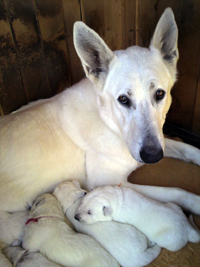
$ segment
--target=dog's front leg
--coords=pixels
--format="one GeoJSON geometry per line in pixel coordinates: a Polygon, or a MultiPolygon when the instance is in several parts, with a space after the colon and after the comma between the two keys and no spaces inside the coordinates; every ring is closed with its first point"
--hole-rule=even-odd
{"type": "Polygon", "coordinates": [[[164,156],[166,157],[170,157],[180,159],[185,161],[194,163],[200,166],[200,149],[197,148],[190,145],[186,144],[182,142],[177,141],[165,138],[165,145],[164,156]]]}
{"type": "Polygon", "coordinates": [[[191,193],[179,188],[168,187],[150,186],[133,184],[128,182],[124,182],[123,181],[122,186],[131,188],[135,191],[144,195],[151,198],[164,203],[172,202],[175,203],[184,209],[193,213],[200,215],[200,196],[191,193]]]}

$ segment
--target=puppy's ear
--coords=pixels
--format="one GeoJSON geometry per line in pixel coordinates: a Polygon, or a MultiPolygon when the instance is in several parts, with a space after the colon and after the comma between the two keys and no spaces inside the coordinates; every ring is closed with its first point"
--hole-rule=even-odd
{"type": "Polygon", "coordinates": [[[111,215],[113,211],[111,207],[105,206],[103,208],[103,212],[104,216],[110,216],[111,215]]]}
{"type": "Polygon", "coordinates": [[[76,51],[81,61],[86,75],[93,83],[100,84],[102,88],[104,83],[109,69],[109,65],[112,60],[115,56],[115,55],[108,47],[98,34],[83,23],[79,21],[74,24],[74,43],[76,51]]]}
{"type": "Polygon", "coordinates": [[[172,12],[171,8],[167,8],[162,15],[158,23],[151,41],[150,48],[155,48],[159,50],[160,51],[163,58],[168,64],[176,68],[176,64],[179,56],[178,55],[177,40],[178,42],[178,29],[175,21],[173,12],[172,12]]]}
{"type": "Polygon", "coordinates": [[[77,180],[73,180],[72,183],[76,188],[81,188],[80,185],[80,184],[77,180]]]}

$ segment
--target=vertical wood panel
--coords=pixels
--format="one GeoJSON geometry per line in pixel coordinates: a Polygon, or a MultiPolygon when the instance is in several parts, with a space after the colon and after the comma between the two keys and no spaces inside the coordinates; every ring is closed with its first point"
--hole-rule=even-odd
{"type": "Polygon", "coordinates": [[[81,19],[81,10],[80,1],[78,0],[63,0],[63,4],[64,14],[65,25],[67,44],[69,55],[69,62],[71,79],[73,84],[81,80],[84,76],[84,74],[82,66],[79,58],[76,53],[73,42],[73,28],[74,22],[82,20],[81,19]]]}
{"type": "Polygon", "coordinates": [[[179,46],[180,58],[178,64],[179,75],[178,76],[178,81],[173,91],[172,90],[173,101],[171,109],[169,113],[168,119],[174,124],[176,124],[184,128],[184,129],[191,130],[195,128],[195,121],[198,116],[198,107],[195,111],[195,115],[193,120],[194,109],[195,105],[195,100],[197,93],[197,86],[199,73],[200,53],[200,4],[199,0],[183,0],[182,10],[181,15],[179,27],[179,46]]]}
{"type": "Polygon", "coordinates": [[[9,24],[7,15],[6,8],[4,1],[0,1],[0,63],[1,61],[0,68],[0,106],[0,111],[1,115],[9,113],[17,109],[22,105],[25,105],[27,102],[26,95],[25,95],[19,67],[16,53],[9,24]]]}
{"type": "Polygon", "coordinates": [[[44,98],[50,96],[50,89],[48,79],[47,79],[45,63],[43,55],[43,51],[41,47],[41,42],[40,37],[38,33],[38,26],[36,18],[36,12],[32,0],[6,0],[7,10],[8,15],[15,44],[16,50],[17,50],[19,63],[24,86],[26,94],[28,101],[32,101],[39,98],[44,98]]]}
{"type": "MultiPolygon", "coordinates": [[[[192,127],[191,132],[193,132],[199,135],[200,135],[200,69],[199,71],[199,76],[197,89],[195,101],[193,117],[192,123],[192,127]]],[[[200,66],[200,62],[199,65],[197,66],[200,66]]]]}
{"type": "Polygon", "coordinates": [[[40,27],[42,41],[42,45],[44,50],[44,55],[46,63],[48,76],[50,84],[51,89],[51,93],[54,95],[58,90],[60,91],[71,84],[69,72],[69,64],[67,47],[64,20],[62,1],[60,0],[35,0],[35,3],[37,11],[38,20],[40,27]]]}
{"type": "Polygon", "coordinates": [[[90,27],[96,31],[104,40],[111,49],[114,50],[121,49],[123,45],[122,40],[122,2],[120,1],[112,0],[108,1],[104,0],[100,1],[90,0],[81,0],[82,6],[83,21],[90,27]]]}
{"type": "Polygon", "coordinates": [[[138,45],[146,47],[148,47],[158,21],[160,17],[164,11],[167,7],[171,7],[175,16],[176,21],[179,27],[179,24],[182,5],[182,0],[165,0],[161,1],[153,0],[152,1],[146,0],[141,0],[143,1],[138,1],[138,32],[138,45]]]}
{"type": "Polygon", "coordinates": [[[136,7],[137,1],[135,0],[123,0],[122,3],[122,11],[123,15],[122,20],[122,48],[125,49],[130,46],[132,46],[136,44],[136,21],[137,17],[136,16],[136,7]]]}

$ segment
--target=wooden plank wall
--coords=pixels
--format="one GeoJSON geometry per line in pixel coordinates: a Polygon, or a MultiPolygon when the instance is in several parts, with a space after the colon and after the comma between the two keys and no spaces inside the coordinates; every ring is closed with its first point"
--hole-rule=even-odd
{"type": "Polygon", "coordinates": [[[200,35],[200,0],[194,0],[88,0],[0,0],[0,60],[1,64],[0,73],[0,114],[7,114],[27,103],[36,99],[48,97],[79,81],[84,76],[81,64],[76,54],[73,44],[73,25],[75,21],[81,20],[100,34],[112,50],[123,49],[131,45],[148,46],[157,22],[165,8],[169,6],[173,9],[179,30],[179,43],[180,59],[178,63],[179,78],[172,92],[173,98],[173,103],[167,118],[170,122],[196,134],[200,135],[200,35]]]}

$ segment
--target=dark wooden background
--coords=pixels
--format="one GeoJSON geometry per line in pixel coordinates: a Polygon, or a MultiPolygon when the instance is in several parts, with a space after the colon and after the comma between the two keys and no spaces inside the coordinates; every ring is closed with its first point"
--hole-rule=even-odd
{"type": "Polygon", "coordinates": [[[46,98],[56,94],[65,88],[77,82],[84,76],[82,68],[73,46],[73,25],[75,21],[81,20],[98,32],[112,50],[123,49],[131,45],[148,46],[157,22],[164,9],[169,6],[173,9],[179,30],[179,43],[180,59],[178,63],[179,79],[173,90],[173,103],[167,118],[169,122],[195,134],[200,135],[200,81],[199,77],[200,71],[200,0],[0,0],[0,111],[1,115],[7,114],[17,109],[28,102],[41,98],[46,98]]]}

